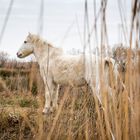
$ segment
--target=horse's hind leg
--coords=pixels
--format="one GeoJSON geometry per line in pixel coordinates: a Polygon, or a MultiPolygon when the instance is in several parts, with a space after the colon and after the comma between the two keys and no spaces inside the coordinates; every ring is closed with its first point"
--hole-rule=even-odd
{"type": "Polygon", "coordinates": [[[59,85],[55,85],[54,92],[53,90],[52,97],[52,112],[53,110],[58,108],[58,97],[59,89],[59,85]]]}
{"type": "Polygon", "coordinates": [[[46,83],[45,92],[45,106],[43,110],[43,113],[46,114],[50,112],[53,112],[55,108],[56,110],[58,107],[57,101],[58,99],[58,94],[59,86],[50,81],[49,80],[47,84],[46,83]]]}

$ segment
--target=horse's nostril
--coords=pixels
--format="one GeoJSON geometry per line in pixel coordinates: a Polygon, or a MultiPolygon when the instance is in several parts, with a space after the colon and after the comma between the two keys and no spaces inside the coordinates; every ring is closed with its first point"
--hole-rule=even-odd
{"type": "Polygon", "coordinates": [[[21,53],[17,53],[17,56],[20,57],[23,55],[21,53]]]}

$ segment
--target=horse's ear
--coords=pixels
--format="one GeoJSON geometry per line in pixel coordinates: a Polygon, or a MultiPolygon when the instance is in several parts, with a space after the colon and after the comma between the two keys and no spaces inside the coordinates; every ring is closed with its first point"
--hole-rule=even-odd
{"type": "Polygon", "coordinates": [[[28,35],[31,36],[31,34],[32,33],[28,32],[28,35]]]}

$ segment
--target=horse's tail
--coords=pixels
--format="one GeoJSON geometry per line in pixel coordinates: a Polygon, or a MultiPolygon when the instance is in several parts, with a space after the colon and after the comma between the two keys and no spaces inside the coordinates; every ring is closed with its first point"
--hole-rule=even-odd
{"type": "Polygon", "coordinates": [[[115,88],[113,87],[117,85],[119,73],[118,72],[118,66],[115,60],[111,58],[106,57],[104,62],[104,66],[105,78],[107,85],[111,88],[115,88]]]}

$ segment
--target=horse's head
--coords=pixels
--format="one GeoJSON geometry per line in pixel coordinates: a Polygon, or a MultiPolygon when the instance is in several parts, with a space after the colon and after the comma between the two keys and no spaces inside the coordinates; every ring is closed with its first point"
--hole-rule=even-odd
{"type": "Polygon", "coordinates": [[[33,35],[29,33],[29,34],[26,38],[24,42],[21,47],[17,53],[17,55],[19,58],[23,58],[33,53],[34,45],[32,42],[33,38],[33,35]]]}

